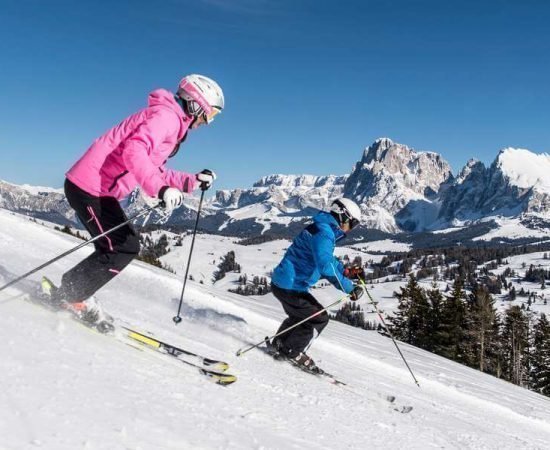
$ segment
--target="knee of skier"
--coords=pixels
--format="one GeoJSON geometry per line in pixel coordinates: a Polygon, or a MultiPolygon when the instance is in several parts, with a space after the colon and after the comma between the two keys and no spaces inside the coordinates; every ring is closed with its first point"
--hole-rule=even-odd
{"type": "Polygon", "coordinates": [[[328,312],[324,311],[316,317],[315,323],[315,327],[318,331],[319,332],[323,329],[325,328],[329,321],[329,317],[328,312]]]}

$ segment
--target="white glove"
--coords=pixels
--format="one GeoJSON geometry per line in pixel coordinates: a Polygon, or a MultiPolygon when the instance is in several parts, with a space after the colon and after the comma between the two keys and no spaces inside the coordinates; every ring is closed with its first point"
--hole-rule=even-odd
{"type": "Polygon", "coordinates": [[[200,173],[196,174],[196,178],[200,183],[200,189],[204,191],[209,189],[216,178],[216,173],[208,169],[203,169],[200,173]]]}
{"type": "Polygon", "coordinates": [[[183,193],[179,189],[168,187],[162,193],[162,200],[164,204],[164,208],[168,211],[170,211],[182,205],[183,201],[183,193]]]}

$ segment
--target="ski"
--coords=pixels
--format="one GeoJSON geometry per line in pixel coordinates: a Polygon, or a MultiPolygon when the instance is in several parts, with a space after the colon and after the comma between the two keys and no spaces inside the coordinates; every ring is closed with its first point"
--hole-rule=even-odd
{"type": "Polygon", "coordinates": [[[71,319],[91,331],[110,336],[121,342],[116,333],[117,330],[122,329],[125,333],[123,337],[130,339],[133,342],[137,342],[149,349],[155,350],[161,355],[168,355],[188,366],[198,369],[199,373],[219,385],[226,386],[231,384],[237,381],[237,377],[223,372],[230,367],[227,363],[203,357],[195,353],[173,346],[125,326],[115,326],[110,322],[91,323],[49,301],[48,290],[54,284],[44,276],[41,283],[41,290],[36,298],[28,295],[28,300],[32,303],[45,308],[50,311],[54,312],[67,311],[70,315],[71,319]],[[192,358],[196,358],[196,363],[184,359],[184,355],[188,356],[192,358]]]}
{"type": "MultiPolygon", "coordinates": [[[[219,372],[224,372],[229,369],[229,364],[225,362],[208,358],[195,353],[175,346],[162,341],[158,339],[135,330],[125,326],[121,326],[119,327],[125,331],[127,337],[153,348],[162,353],[167,354],[181,360],[184,360],[181,356],[192,358],[199,364],[204,367],[219,372]]],[[[185,361],[191,362],[187,358],[185,361]]]]}
{"type": "Polygon", "coordinates": [[[312,371],[295,364],[290,360],[285,358],[285,360],[289,362],[292,366],[304,372],[309,374],[314,375],[320,378],[324,378],[332,384],[337,385],[344,386],[348,386],[348,384],[342,381],[331,374],[318,367],[316,371],[312,371]]]}
{"type": "MultiPolygon", "coordinates": [[[[312,371],[301,367],[294,363],[289,359],[280,354],[271,344],[266,338],[265,346],[257,347],[276,361],[285,361],[290,363],[294,367],[306,373],[317,376],[320,378],[325,377],[330,383],[341,386],[345,389],[358,394],[348,384],[340,380],[331,374],[318,367],[318,371],[312,371]]],[[[408,405],[395,405],[396,397],[393,395],[387,395],[378,393],[378,397],[388,403],[392,410],[403,414],[407,414],[413,410],[413,407],[408,405]]]]}
{"type": "Polygon", "coordinates": [[[257,347],[277,361],[285,361],[289,363],[294,367],[299,370],[306,373],[317,376],[320,378],[324,378],[332,384],[337,385],[344,386],[348,384],[340,380],[333,375],[329,373],[318,367],[316,371],[309,370],[294,363],[291,359],[287,358],[279,353],[276,349],[274,349],[270,342],[266,338],[265,347],[257,347]]]}
{"type": "MultiPolygon", "coordinates": [[[[131,347],[141,350],[157,351],[159,356],[174,356],[174,361],[178,361],[190,367],[198,369],[199,373],[204,376],[210,381],[223,386],[227,386],[237,381],[237,377],[233,375],[226,373],[208,369],[201,365],[189,361],[161,350],[160,347],[156,347],[141,337],[134,339],[137,335],[127,335],[125,336],[142,345],[138,348],[133,346],[131,347]]],[[[147,337],[139,333],[136,334],[138,335],[147,337]]]]}

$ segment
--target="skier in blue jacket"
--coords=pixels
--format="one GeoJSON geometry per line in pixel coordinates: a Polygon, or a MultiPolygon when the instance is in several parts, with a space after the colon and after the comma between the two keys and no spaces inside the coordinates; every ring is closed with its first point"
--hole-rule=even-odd
{"type": "MultiPolygon", "coordinates": [[[[333,254],[336,242],[345,237],[347,233],[360,222],[361,214],[359,206],[350,199],[340,198],[332,203],[330,212],[320,212],[312,218],[313,223],[308,226],[296,237],[272,275],[272,292],[282,305],[288,316],[280,326],[277,334],[306,318],[323,309],[323,307],[308,290],[321,278],[327,279],[337,288],[349,295],[351,300],[357,300],[363,293],[361,286],[355,286],[352,281],[345,276],[344,266],[333,254]]],[[[272,344],[278,352],[296,364],[313,371],[317,370],[315,363],[305,352],[315,334],[319,335],[329,321],[329,315],[325,311],[320,314],[274,339],[272,344]]]]}

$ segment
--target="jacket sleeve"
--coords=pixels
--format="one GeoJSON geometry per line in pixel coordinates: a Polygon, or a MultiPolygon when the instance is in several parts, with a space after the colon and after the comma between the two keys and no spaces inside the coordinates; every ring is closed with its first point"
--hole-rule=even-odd
{"type": "Polygon", "coordinates": [[[333,254],[335,246],[334,239],[325,232],[321,232],[312,235],[312,246],[316,264],[322,278],[326,279],[338,289],[346,293],[350,293],[353,289],[353,283],[343,275],[343,265],[335,258],[333,254]]]}
{"type": "Polygon", "coordinates": [[[164,175],[165,185],[172,187],[176,187],[182,191],[186,193],[190,193],[197,187],[198,183],[196,179],[196,175],[164,168],[164,175]]]}
{"type": "MultiPolygon", "coordinates": [[[[156,197],[162,187],[167,185],[166,174],[163,174],[157,165],[155,165],[152,159],[152,154],[159,151],[161,144],[165,141],[168,136],[176,134],[179,124],[176,117],[168,111],[164,111],[160,110],[153,113],[147,118],[125,142],[122,157],[128,171],[133,174],[139,184],[144,190],[147,195],[156,197]]],[[[165,160],[169,155],[156,155],[156,159],[165,160]]],[[[171,181],[173,176],[168,177],[171,181]]]]}

